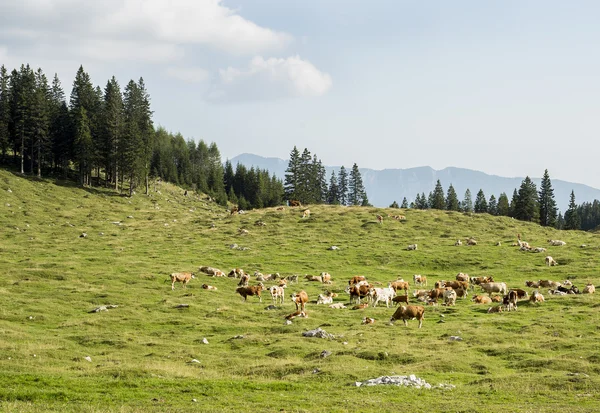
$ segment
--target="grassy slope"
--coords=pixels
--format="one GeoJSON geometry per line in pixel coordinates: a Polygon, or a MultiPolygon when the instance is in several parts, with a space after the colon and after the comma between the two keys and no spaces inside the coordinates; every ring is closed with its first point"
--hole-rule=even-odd
{"type": "Polygon", "coordinates": [[[428,307],[423,327],[386,324],[394,309],[335,310],[313,303],[323,286],[303,281],[287,290],[305,289],[313,301],[307,308],[310,316],[285,327],[282,317],[295,309],[289,299],[275,310],[264,310],[271,300],[250,298],[246,304],[234,292],[236,280],[199,275],[184,291],[179,284],[173,292],[166,280],[173,271],[194,271],[203,264],[227,270],[238,266],[251,273],[314,274],[327,270],[334,278],[333,290],[341,293],[337,301],[348,302],[343,289],[351,275],[361,274],[381,283],[419,273],[431,280],[452,279],[460,271],[475,275],[491,275],[513,287],[524,287],[524,280],[570,279],[581,288],[588,282],[598,283],[600,237],[584,232],[559,232],[506,218],[437,211],[403,211],[408,220],[403,223],[387,219],[379,226],[374,216],[399,210],[310,206],[312,218],[303,220],[299,209],[255,211],[232,217],[222,208],[164,183],[150,196],[121,197],[111,191],[78,189],[66,183],[30,180],[0,170],[0,265],[4,282],[0,286],[0,408],[4,411],[242,411],[396,411],[408,408],[432,411],[594,411],[599,407],[598,296],[549,297],[539,308],[522,302],[517,312],[487,315],[484,308],[461,299],[455,308],[428,307]],[[354,382],[391,374],[415,374],[433,384],[454,383],[455,390],[420,390],[392,387],[356,388],[354,382]],[[517,232],[534,246],[547,246],[547,238],[564,239],[568,246],[547,248],[560,266],[544,267],[544,254],[525,253],[512,246],[517,232]],[[337,337],[332,341],[302,337],[301,332],[320,326],[337,337]],[[454,240],[472,236],[480,242],[476,247],[453,247],[454,240]],[[88,312],[103,303],[119,305],[116,309],[94,314],[88,312]],[[360,325],[365,315],[376,318],[375,325],[360,325]],[[219,287],[216,292],[200,289],[203,282],[219,287]],[[404,250],[411,243],[419,244],[418,252],[404,250]],[[228,248],[231,243],[250,248],[244,251],[228,248]],[[318,356],[325,349],[334,353],[324,360],[318,356]],[[239,227],[249,229],[249,235],[238,236],[239,227]],[[460,335],[463,341],[449,342],[450,335],[460,335]],[[252,225],[259,219],[267,223],[264,228],[252,225]],[[174,309],[177,304],[190,304],[188,309],[174,309]],[[336,244],[339,251],[326,250],[336,244]]]}

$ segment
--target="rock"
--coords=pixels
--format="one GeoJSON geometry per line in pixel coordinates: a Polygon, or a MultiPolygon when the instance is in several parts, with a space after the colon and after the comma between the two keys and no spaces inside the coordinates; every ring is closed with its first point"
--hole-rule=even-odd
{"type": "Polygon", "coordinates": [[[383,376],[373,379],[367,380],[363,382],[355,382],[356,387],[366,386],[387,385],[392,385],[410,387],[430,389],[435,388],[451,389],[456,387],[448,384],[441,384],[437,386],[433,386],[424,380],[413,375],[408,376],[383,376]]]}
{"type": "Polygon", "coordinates": [[[273,305],[270,305],[266,307],[265,310],[275,310],[277,307],[273,305]]]}
{"type": "Polygon", "coordinates": [[[205,338],[203,338],[202,341],[203,344],[209,344],[208,340],[205,338]]]}
{"type": "Polygon", "coordinates": [[[197,399],[193,398],[192,401],[193,402],[197,402],[197,399]]]}
{"type": "Polygon", "coordinates": [[[133,217],[134,216],[130,215],[126,217],[129,219],[133,219],[133,217]]]}
{"type": "Polygon", "coordinates": [[[92,362],[92,360],[90,356],[87,356],[83,358],[85,359],[85,360],[89,362],[92,362]]]}
{"type": "Polygon", "coordinates": [[[290,320],[285,320],[284,325],[291,325],[292,323],[292,321],[290,320]]]}
{"type": "Polygon", "coordinates": [[[105,305],[98,307],[93,310],[89,311],[89,313],[95,313],[103,311],[108,311],[108,309],[111,309],[118,308],[118,305],[105,305]]]}
{"type": "Polygon", "coordinates": [[[246,337],[243,335],[237,335],[232,338],[233,339],[243,339],[246,337]]]}
{"type": "Polygon", "coordinates": [[[196,359],[192,359],[192,360],[187,363],[200,363],[200,361],[196,359]]]}
{"type": "Polygon", "coordinates": [[[78,237],[82,238],[86,238],[87,237],[87,233],[83,233],[78,237]]]}
{"type": "Polygon", "coordinates": [[[188,308],[189,306],[189,304],[180,304],[174,307],[175,308],[188,308]]]}
{"type": "Polygon", "coordinates": [[[13,191],[9,188],[8,187],[7,192],[12,193],[13,191]]]}
{"type": "Polygon", "coordinates": [[[462,338],[459,336],[450,336],[449,339],[451,341],[462,341],[462,338]]]}
{"type": "Polygon", "coordinates": [[[323,358],[329,357],[332,353],[332,352],[325,350],[321,352],[320,357],[323,358]]]}
{"type": "Polygon", "coordinates": [[[100,232],[99,235],[102,236],[105,234],[102,232],[100,232]]]}
{"type": "Polygon", "coordinates": [[[328,250],[336,250],[340,249],[338,247],[334,245],[334,246],[329,247],[328,250]]]}
{"type": "Polygon", "coordinates": [[[316,368],[312,371],[312,374],[316,374],[320,373],[320,369],[316,368]]]}
{"type": "Polygon", "coordinates": [[[229,245],[229,248],[232,249],[237,249],[238,247],[238,245],[234,243],[234,244],[229,245]]]}
{"type": "Polygon", "coordinates": [[[324,330],[323,331],[320,327],[316,329],[304,332],[301,334],[305,337],[315,337],[322,338],[332,339],[336,338],[332,334],[328,333],[324,330]]]}

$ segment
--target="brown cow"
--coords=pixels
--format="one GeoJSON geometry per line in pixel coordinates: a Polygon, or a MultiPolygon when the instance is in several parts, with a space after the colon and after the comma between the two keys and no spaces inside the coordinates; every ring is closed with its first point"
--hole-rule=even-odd
{"type": "Polygon", "coordinates": [[[398,296],[397,296],[392,299],[392,304],[393,302],[395,306],[396,305],[402,302],[408,304],[409,304],[407,295],[400,295],[398,296]]]}
{"type": "Polygon", "coordinates": [[[492,300],[489,296],[479,295],[474,295],[472,299],[472,301],[476,303],[477,304],[488,304],[492,302],[492,300]]]}
{"type": "Polygon", "coordinates": [[[377,219],[379,224],[382,224],[383,220],[383,216],[381,215],[377,215],[377,219]]]}
{"type": "Polygon", "coordinates": [[[424,307],[411,305],[404,306],[400,306],[395,312],[390,319],[390,324],[392,324],[397,320],[403,320],[406,327],[408,325],[407,320],[418,319],[419,321],[419,328],[421,328],[424,317],[424,307]]]}
{"type": "Polygon", "coordinates": [[[190,272],[180,272],[176,273],[172,273],[170,276],[172,283],[172,290],[174,290],[174,284],[177,282],[181,282],[183,286],[183,288],[187,288],[186,286],[190,279],[195,278],[195,276],[190,272]]]}
{"type": "Polygon", "coordinates": [[[236,290],[237,294],[238,293],[243,297],[245,302],[247,300],[247,296],[253,296],[255,295],[259,297],[259,301],[262,302],[261,293],[261,292],[263,288],[260,284],[256,286],[252,286],[238,287],[236,290]]]}
{"type": "Polygon", "coordinates": [[[388,283],[388,287],[393,289],[396,293],[399,290],[403,290],[405,291],[405,295],[407,295],[407,291],[409,288],[409,283],[405,281],[396,281],[388,283]]]}
{"type": "Polygon", "coordinates": [[[349,280],[348,284],[350,285],[354,285],[362,281],[366,281],[366,277],[364,276],[354,276],[349,280]]]}
{"type": "Polygon", "coordinates": [[[291,297],[294,302],[296,306],[296,311],[300,310],[301,312],[305,312],[305,305],[308,301],[308,296],[306,292],[302,290],[301,292],[291,294],[291,297]]]}

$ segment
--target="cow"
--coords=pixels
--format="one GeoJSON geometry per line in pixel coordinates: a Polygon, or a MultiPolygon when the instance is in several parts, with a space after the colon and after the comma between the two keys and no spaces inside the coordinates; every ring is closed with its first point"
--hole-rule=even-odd
{"type": "Polygon", "coordinates": [[[333,297],[329,295],[321,294],[318,295],[317,303],[316,303],[317,305],[322,304],[332,304],[333,302],[333,297]]]}
{"type": "Polygon", "coordinates": [[[561,240],[548,240],[548,243],[552,246],[563,246],[567,243],[561,240]]]}
{"type": "Polygon", "coordinates": [[[310,218],[310,213],[312,212],[308,209],[304,210],[303,213],[302,218],[310,218]]]}
{"type": "Polygon", "coordinates": [[[459,272],[456,276],[456,280],[458,281],[462,281],[469,282],[470,280],[470,279],[469,275],[461,272],[459,272]]]}
{"type": "Polygon", "coordinates": [[[231,208],[230,215],[234,215],[238,213],[239,209],[238,206],[234,206],[231,208]]]}
{"type": "Polygon", "coordinates": [[[529,295],[528,294],[525,290],[518,288],[516,289],[511,289],[511,291],[515,291],[518,299],[528,299],[529,295]]]}
{"type": "Polygon", "coordinates": [[[239,268],[233,268],[227,275],[228,277],[233,278],[240,278],[244,273],[243,269],[239,268]]]}
{"type": "Polygon", "coordinates": [[[383,222],[383,217],[384,216],[380,215],[375,216],[377,217],[377,220],[379,224],[382,224],[383,222]]]}
{"type": "Polygon", "coordinates": [[[417,250],[418,246],[417,244],[410,244],[406,249],[409,251],[413,251],[417,250]]]}
{"type": "Polygon", "coordinates": [[[545,258],[545,262],[547,266],[555,266],[559,264],[550,256],[546,256],[545,258]]]}
{"type": "Polygon", "coordinates": [[[199,268],[199,272],[201,272],[211,276],[216,277],[224,276],[224,272],[220,270],[212,267],[206,266],[202,266],[199,268]]]}
{"type": "Polygon", "coordinates": [[[322,272],[321,271],[320,276],[322,280],[322,283],[326,284],[330,284],[332,283],[331,279],[331,275],[327,272],[322,272]]]}
{"type": "Polygon", "coordinates": [[[291,296],[296,306],[296,311],[301,310],[303,313],[305,310],[305,306],[308,301],[308,297],[307,293],[303,290],[297,293],[292,293],[291,296]]]}
{"type": "Polygon", "coordinates": [[[183,288],[187,288],[187,284],[191,279],[195,278],[194,274],[190,272],[178,272],[170,274],[170,278],[172,283],[172,290],[175,290],[174,286],[176,282],[181,282],[183,286],[183,288]]]}
{"type": "Polygon", "coordinates": [[[342,303],[337,303],[329,305],[329,308],[336,309],[343,309],[348,308],[342,303]]]}
{"type": "Polygon", "coordinates": [[[359,304],[362,297],[366,297],[367,298],[371,297],[370,291],[373,286],[365,282],[363,282],[350,286],[346,287],[346,291],[350,296],[350,302],[352,302],[354,298],[359,304]]]}
{"type": "Polygon", "coordinates": [[[541,247],[538,247],[531,249],[530,252],[537,253],[545,252],[547,251],[546,248],[541,247]]]}
{"type": "Polygon", "coordinates": [[[493,279],[493,277],[489,276],[481,276],[479,277],[470,277],[470,281],[472,285],[480,285],[483,283],[489,283],[494,282],[493,279]]]}
{"type": "Polygon", "coordinates": [[[468,297],[468,293],[467,289],[462,288],[458,288],[454,290],[459,298],[466,298],[468,297]]]}
{"type": "Polygon", "coordinates": [[[429,295],[429,290],[425,290],[421,289],[422,290],[415,290],[413,293],[413,297],[417,298],[422,296],[426,296],[429,295]]]}
{"type": "Polygon", "coordinates": [[[511,311],[512,309],[517,310],[517,303],[518,299],[517,292],[514,290],[510,290],[507,295],[506,294],[503,298],[503,304],[506,310],[507,311],[511,311]]]}
{"type": "Polygon", "coordinates": [[[545,300],[542,294],[539,293],[538,290],[534,290],[531,295],[529,300],[533,303],[540,303],[545,301],[545,300]]]}
{"type": "Polygon", "coordinates": [[[388,283],[388,287],[393,289],[396,293],[399,290],[404,290],[406,295],[409,288],[409,283],[404,281],[396,281],[388,283]]]}
{"type": "Polygon", "coordinates": [[[354,276],[349,280],[348,285],[354,285],[362,281],[366,281],[366,277],[362,276],[354,276]]]}
{"type": "Polygon", "coordinates": [[[389,323],[393,325],[395,320],[403,320],[405,326],[408,326],[407,320],[418,319],[419,321],[419,328],[421,328],[423,323],[424,315],[424,307],[420,306],[408,305],[404,305],[399,307],[391,317],[389,323]]]}
{"type": "Polygon", "coordinates": [[[294,283],[298,283],[298,275],[293,274],[295,275],[290,275],[285,278],[285,280],[290,282],[290,284],[296,282],[294,283]]]}
{"type": "Polygon", "coordinates": [[[441,282],[443,287],[448,288],[456,289],[461,288],[465,289],[465,290],[469,288],[469,283],[466,281],[444,281],[442,282],[441,282]]]}
{"type": "Polygon", "coordinates": [[[305,279],[307,279],[309,281],[314,281],[322,283],[323,282],[322,277],[318,276],[310,275],[305,275],[305,279]]]}
{"type": "Polygon", "coordinates": [[[539,287],[548,288],[553,288],[555,289],[562,285],[561,284],[561,283],[557,281],[547,280],[540,280],[538,283],[539,287]]]}
{"type": "Polygon", "coordinates": [[[499,305],[498,306],[492,307],[489,308],[487,312],[488,313],[499,313],[503,311],[503,306],[499,305]]]}
{"type": "Polygon", "coordinates": [[[375,319],[368,317],[364,317],[362,321],[362,323],[363,325],[368,324],[374,324],[375,320],[375,319]]]}
{"type": "Polygon", "coordinates": [[[284,211],[285,209],[285,207],[281,206],[279,207],[277,207],[276,210],[279,211],[284,211]]]}
{"type": "Polygon", "coordinates": [[[477,304],[488,304],[492,302],[491,298],[489,296],[479,295],[474,295],[472,299],[473,302],[477,304]]]}
{"type": "Polygon", "coordinates": [[[392,302],[395,306],[396,305],[402,302],[408,304],[409,304],[408,296],[406,295],[400,295],[392,298],[392,302]]]}
{"type": "Polygon", "coordinates": [[[429,293],[429,298],[432,300],[442,299],[443,298],[445,293],[447,290],[444,288],[435,288],[437,289],[432,289],[429,293]]]}
{"type": "Polygon", "coordinates": [[[413,275],[413,279],[415,286],[418,285],[423,285],[427,286],[427,277],[419,274],[415,274],[417,275],[413,275]]]}
{"type": "Polygon", "coordinates": [[[493,295],[495,296],[491,296],[491,301],[494,302],[503,302],[503,296],[501,295],[493,295]]]}
{"type": "Polygon", "coordinates": [[[446,290],[444,293],[444,304],[447,306],[454,306],[456,302],[457,294],[454,290],[446,290]]]}
{"type": "Polygon", "coordinates": [[[237,285],[240,286],[244,286],[242,287],[248,286],[249,281],[250,277],[248,274],[243,273],[240,278],[240,280],[237,285]]]}
{"type": "Polygon", "coordinates": [[[462,246],[462,242],[459,238],[454,244],[454,246],[462,246]]]}
{"type": "Polygon", "coordinates": [[[292,207],[297,207],[302,206],[301,202],[297,200],[290,200],[289,202],[289,206],[292,207]]]}
{"type": "Polygon", "coordinates": [[[269,288],[269,289],[272,299],[275,303],[276,304],[279,302],[284,303],[284,298],[285,292],[284,287],[277,286],[273,286],[269,288]]]}
{"type": "Polygon", "coordinates": [[[583,291],[584,294],[591,294],[595,293],[595,287],[594,285],[590,283],[591,284],[587,284],[583,291]]]}
{"type": "Polygon", "coordinates": [[[525,281],[525,285],[528,287],[533,288],[538,288],[540,287],[540,283],[538,280],[537,282],[533,281],[525,281]]]}
{"type": "Polygon", "coordinates": [[[361,310],[366,308],[370,305],[367,303],[361,303],[363,304],[358,304],[351,308],[353,310],[361,310]]]}
{"type": "Polygon", "coordinates": [[[489,294],[494,293],[507,294],[507,288],[506,283],[502,282],[490,282],[486,283],[481,283],[480,286],[483,290],[489,294]]]}
{"type": "Polygon", "coordinates": [[[390,308],[389,307],[389,302],[394,298],[396,293],[395,290],[390,287],[386,288],[375,288],[373,289],[374,299],[373,307],[376,307],[379,301],[383,301],[386,303],[386,307],[390,308]]]}
{"type": "Polygon", "coordinates": [[[473,238],[469,238],[470,239],[467,239],[466,243],[468,244],[466,245],[472,246],[477,245],[477,241],[473,238]]]}
{"type": "Polygon", "coordinates": [[[212,290],[217,290],[217,287],[211,286],[207,284],[203,284],[202,287],[203,289],[212,290]]]}
{"type": "Polygon", "coordinates": [[[254,296],[254,295],[258,296],[260,302],[262,302],[261,293],[261,292],[263,288],[260,284],[256,286],[246,286],[238,287],[235,291],[241,295],[244,299],[244,301],[247,301],[247,296],[254,296]]]}
{"type": "Polygon", "coordinates": [[[306,313],[304,311],[300,311],[298,309],[297,311],[288,315],[284,317],[286,320],[290,320],[296,317],[303,317],[307,318],[308,317],[306,313]]]}

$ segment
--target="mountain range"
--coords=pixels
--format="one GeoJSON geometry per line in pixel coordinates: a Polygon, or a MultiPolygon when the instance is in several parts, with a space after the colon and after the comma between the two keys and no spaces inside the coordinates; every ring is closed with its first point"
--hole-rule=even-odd
{"type": "MultiPolygon", "coordinates": [[[[487,200],[493,194],[497,199],[502,192],[506,193],[510,201],[514,190],[519,189],[524,177],[502,177],[464,168],[448,167],[441,170],[435,170],[428,166],[403,169],[389,169],[377,170],[366,168],[359,168],[370,203],[377,207],[387,207],[395,201],[400,204],[405,196],[409,203],[413,201],[417,194],[425,193],[426,197],[434,189],[438,178],[446,191],[451,183],[454,187],[459,198],[462,202],[466,190],[470,189],[473,203],[480,188],[483,190],[487,200]]],[[[595,199],[600,199],[600,189],[581,184],[551,178],[552,185],[558,208],[564,213],[568,206],[571,191],[575,191],[576,203],[591,202],[595,199]]],[[[234,168],[239,163],[249,168],[253,167],[267,170],[284,181],[288,160],[245,153],[234,157],[230,161],[234,168]]],[[[340,166],[325,166],[328,182],[333,170],[338,175],[340,166]]],[[[530,177],[539,190],[541,178],[530,177]]],[[[345,167],[349,173],[352,165],[345,167]]]]}

